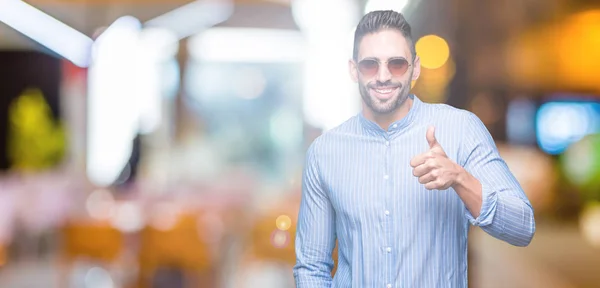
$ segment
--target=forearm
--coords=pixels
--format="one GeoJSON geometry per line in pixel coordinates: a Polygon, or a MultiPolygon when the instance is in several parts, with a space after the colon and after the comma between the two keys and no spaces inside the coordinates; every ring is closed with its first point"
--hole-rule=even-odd
{"type": "Polygon", "coordinates": [[[496,238],[507,242],[516,246],[527,246],[530,242],[535,232],[535,222],[532,207],[525,201],[507,188],[502,191],[499,191],[493,187],[485,186],[475,177],[463,169],[460,175],[457,179],[457,184],[452,187],[462,200],[470,214],[470,219],[472,224],[480,227],[489,234],[496,238]]]}
{"type": "Polygon", "coordinates": [[[462,167],[456,163],[456,168],[459,172],[457,174],[457,178],[454,185],[452,187],[463,202],[473,217],[475,218],[479,217],[481,211],[482,203],[482,186],[479,180],[469,173],[462,167]]]}

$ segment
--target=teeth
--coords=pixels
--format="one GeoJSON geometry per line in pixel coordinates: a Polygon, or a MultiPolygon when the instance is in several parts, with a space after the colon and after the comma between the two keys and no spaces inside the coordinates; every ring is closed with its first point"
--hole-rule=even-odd
{"type": "Polygon", "coordinates": [[[377,93],[383,93],[381,94],[391,93],[393,89],[375,89],[377,93]]]}

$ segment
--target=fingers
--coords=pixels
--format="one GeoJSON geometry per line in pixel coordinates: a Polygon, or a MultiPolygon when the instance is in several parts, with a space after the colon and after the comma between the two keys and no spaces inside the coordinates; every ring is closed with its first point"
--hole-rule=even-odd
{"type": "Polygon", "coordinates": [[[425,184],[424,187],[428,190],[445,190],[443,183],[440,182],[442,181],[436,180],[432,181],[431,181],[425,184]]]}
{"type": "Polygon", "coordinates": [[[423,163],[424,164],[419,165],[413,169],[413,175],[416,177],[420,177],[429,173],[433,170],[438,167],[437,163],[436,163],[435,159],[431,158],[427,160],[423,163]]]}
{"type": "Polygon", "coordinates": [[[430,151],[427,152],[416,156],[412,159],[410,163],[411,167],[415,168],[420,165],[424,164],[428,159],[435,158],[435,152],[430,150],[430,151]]]}
{"type": "Polygon", "coordinates": [[[413,175],[418,178],[419,183],[424,185],[426,189],[431,190],[442,190],[446,189],[445,185],[446,181],[444,180],[441,163],[440,163],[434,159],[429,159],[422,164],[413,169],[413,175]]]}
{"type": "Polygon", "coordinates": [[[420,184],[427,184],[436,180],[436,178],[432,173],[428,173],[424,175],[419,177],[418,180],[420,184]]]}

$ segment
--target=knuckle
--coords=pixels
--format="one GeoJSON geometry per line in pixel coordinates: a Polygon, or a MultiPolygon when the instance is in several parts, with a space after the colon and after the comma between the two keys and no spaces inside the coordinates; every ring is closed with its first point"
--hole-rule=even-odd
{"type": "Polygon", "coordinates": [[[441,188],[442,187],[443,187],[445,183],[441,179],[436,181],[436,186],[441,188]]]}
{"type": "Polygon", "coordinates": [[[427,167],[431,169],[432,168],[434,168],[436,163],[434,159],[428,159],[426,162],[427,167]]]}

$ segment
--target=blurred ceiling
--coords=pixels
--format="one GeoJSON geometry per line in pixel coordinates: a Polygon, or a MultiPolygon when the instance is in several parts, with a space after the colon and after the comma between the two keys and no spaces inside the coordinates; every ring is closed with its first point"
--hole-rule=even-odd
{"type": "MultiPolygon", "coordinates": [[[[26,2],[63,22],[88,36],[92,36],[98,28],[104,27],[109,25],[121,16],[130,15],[144,22],[184,5],[193,2],[192,0],[26,0],[26,2]]],[[[292,0],[233,0],[235,4],[235,11],[231,18],[218,26],[293,29],[298,29],[292,16],[290,7],[292,0]]],[[[418,37],[427,34],[435,33],[451,41],[456,23],[452,23],[458,8],[452,5],[452,1],[426,0],[410,0],[405,13],[407,18],[413,27],[414,36],[418,37]]],[[[30,49],[39,48],[38,44],[23,36],[0,21],[0,49],[30,49]]],[[[357,2],[360,7],[364,7],[369,0],[346,0],[357,2]]]]}
{"type": "MultiPolygon", "coordinates": [[[[115,0],[30,0],[26,2],[63,22],[88,36],[92,36],[98,28],[110,25],[113,21],[122,16],[128,15],[133,16],[144,22],[191,2],[190,0],[127,0],[123,1],[115,0]]],[[[250,26],[264,28],[268,27],[286,29],[296,29],[289,7],[290,0],[234,0],[236,7],[231,20],[220,26],[250,26]]],[[[0,49],[33,49],[39,47],[38,44],[17,32],[0,21],[0,49]]]]}
{"type": "MultiPolygon", "coordinates": [[[[171,2],[157,3],[152,2],[143,5],[132,3],[123,2],[118,3],[104,0],[102,4],[100,1],[92,0],[91,4],[76,0],[69,3],[60,0],[51,2],[43,0],[36,0],[34,1],[26,1],[37,8],[81,32],[91,37],[97,28],[109,25],[118,18],[125,15],[131,15],[143,21],[148,20],[174,9],[186,3],[185,2],[176,0],[171,2]]],[[[0,48],[17,49],[37,47],[37,44],[3,23],[0,23],[0,48]]]]}

